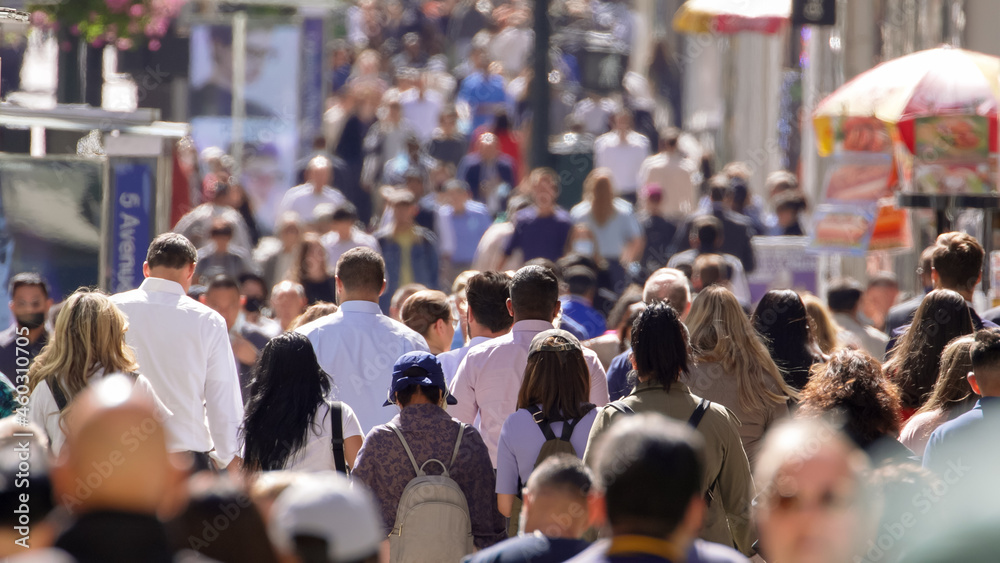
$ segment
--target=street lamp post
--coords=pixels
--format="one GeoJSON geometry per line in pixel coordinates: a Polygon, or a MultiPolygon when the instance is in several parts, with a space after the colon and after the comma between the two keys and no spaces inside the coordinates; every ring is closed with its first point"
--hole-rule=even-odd
{"type": "Polygon", "coordinates": [[[551,33],[551,27],[549,17],[549,0],[535,0],[533,26],[535,42],[535,47],[531,93],[532,122],[531,149],[531,167],[550,166],[549,144],[549,111],[550,107],[549,60],[549,49],[551,33]]]}

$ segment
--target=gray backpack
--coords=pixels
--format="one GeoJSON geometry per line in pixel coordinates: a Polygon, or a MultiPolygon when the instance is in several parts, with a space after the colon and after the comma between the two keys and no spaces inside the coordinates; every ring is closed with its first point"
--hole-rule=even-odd
{"type": "Polygon", "coordinates": [[[400,429],[395,424],[388,424],[400,440],[413,466],[416,476],[406,485],[398,505],[395,524],[389,536],[391,563],[435,563],[460,561],[474,550],[471,521],[467,500],[461,488],[448,474],[456,459],[466,426],[461,424],[451,460],[448,466],[436,459],[429,459],[419,467],[400,429]],[[423,468],[432,463],[440,465],[444,471],[439,475],[428,475],[423,468]]]}

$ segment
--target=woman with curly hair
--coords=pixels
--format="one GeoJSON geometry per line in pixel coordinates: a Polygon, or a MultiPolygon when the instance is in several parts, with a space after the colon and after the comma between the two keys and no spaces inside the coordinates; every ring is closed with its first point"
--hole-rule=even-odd
{"type": "Polygon", "coordinates": [[[696,364],[680,379],[687,384],[693,394],[720,404],[731,410],[741,421],[739,432],[745,450],[752,467],[762,438],[769,427],[789,413],[788,401],[798,397],[798,393],[786,384],[779,370],[751,325],[738,301],[731,291],[720,286],[712,286],[699,293],[692,306],[687,323],[696,364]]]}
{"type": "Polygon", "coordinates": [[[829,361],[816,367],[809,382],[803,390],[796,416],[800,418],[831,417],[842,425],[843,431],[865,451],[876,466],[887,463],[904,461],[912,457],[913,453],[897,440],[900,427],[900,393],[896,385],[886,378],[878,361],[865,352],[851,349],[843,349],[836,352],[829,361]]]}
{"type": "Polygon", "coordinates": [[[974,336],[968,335],[954,340],[947,345],[941,357],[940,373],[929,398],[913,417],[909,419],[900,434],[900,441],[921,458],[932,432],[940,425],[971,410],[975,405],[979,397],[968,382],[967,375],[972,371],[971,348],[975,341],[974,336]]]}
{"type": "Polygon", "coordinates": [[[890,352],[891,358],[884,365],[886,376],[900,387],[902,402],[902,419],[904,423],[922,406],[929,396],[938,378],[943,350],[953,339],[974,333],[974,328],[966,301],[959,293],[949,290],[934,290],[926,295],[917,309],[911,325],[890,352]]]}

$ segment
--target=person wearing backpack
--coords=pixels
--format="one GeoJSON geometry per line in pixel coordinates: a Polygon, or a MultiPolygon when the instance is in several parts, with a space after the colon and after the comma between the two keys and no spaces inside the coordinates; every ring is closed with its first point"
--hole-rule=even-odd
{"type": "MultiPolygon", "coordinates": [[[[551,329],[539,333],[531,340],[527,363],[518,395],[517,410],[503,423],[498,444],[497,463],[497,501],[500,512],[515,521],[518,517],[520,507],[517,501],[522,489],[535,467],[551,455],[563,453],[582,458],[590,431],[597,412],[593,404],[589,403],[590,387],[589,371],[578,338],[565,330],[551,329]]],[[[516,526],[512,526],[511,535],[517,534],[516,526]]]]}
{"type": "Polygon", "coordinates": [[[756,535],[750,520],[751,501],[755,493],[748,460],[739,435],[739,420],[726,408],[692,394],[680,377],[689,373],[692,362],[687,330],[674,309],[665,303],[654,303],[645,309],[634,322],[631,339],[634,388],[628,396],[601,409],[592,427],[583,460],[593,468],[596,441],[621,417],[639,413],[655,412],[687,424],[701,434],[705,442],[705,454],[702,475],[702,486],[707,505],[701,539],[734,547],[746,555],[751,556],[756,535]]]}
{"type": "Polygon", "coordinates": [[[376,497],[389,539],[391,562],[436,563],[460,560],[475,549],[483,549],[505,539],[505,521],[496,508],[495,477],[487,448],[480,434],[471,426],[453,419],[443,407],[457,402],[448,392],[444,374],[438,359],[428,352],[416,351],[404,354],[395,362],[386,406],[395,405],[401,410],[389,423],[377,426],[369,432],[359,453],[353,475],[354,479],[368,487],[376,497]]]}
{"type": "Polygon", "coordinates": [[[352,408],[347,404],[333,399],[332,379],[319,365],[313,347],[306,336],[293,332],[286,332],[270,340],[264,347],[258,361],[252,371],[252,382],[243,425],[240,432],[243,445],[244,468],[249,471],[290,470],[309,473],[334,470],[346,474],[354,464],[363,441],[360,423],[352,408]]]}
{"type": "Polygon", "coordinates": [[[27,408],[28,419],[46,431],[53,456],[58,455],[65,440],[64,429],[71,426],[67,423],[72,414],[72,401],[93,382],[116,373],[127,373],[133,381],[133,394],[144,398],[152,404],[161,423],[173,415],[159,398],[147,378],[137,373],[139,368],[134,351],[124,342],[128,323],[126,317],[104,293],[81,288],[66,300],[56,320],[54,334],[30,367],[28,373],[28,387],[31,393],[27,408]]]}

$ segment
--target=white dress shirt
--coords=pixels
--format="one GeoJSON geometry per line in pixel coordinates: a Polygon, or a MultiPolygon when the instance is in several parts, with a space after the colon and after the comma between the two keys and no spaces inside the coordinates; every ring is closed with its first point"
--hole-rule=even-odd
{"type": "Polygon", "coordinates": [[[640,187],[652,183],[661,186],[663,195],[661,206],[661,213],[668,217],[675,218],[682,217],[691,213],[696,209],[697,201],[697,190],[694,180],[697,170],[694,164],[689,160],[684,158],[678,153],[671,153],[661,152],[648,157],[641,163],[638,174],[638,183],[640,187]]]}
{"type": "Polygon", "coordinates": [[[307,183],[289,189],[284,195],[278,209],[277,218],[288,211],[293,211],[300,217],[303,222],[310,222],[315,219],[314,212],[316,207],[322,204],[328,203],[336,207],[342,206],[346,200],[345,196],[338,190],[329,186],[324,186],[319,195],[315,194],[315,187],[311,184],[307,183]]]}
{"type": "Polygon", "coordinates": [[[302,326],[296,330],[310,339],[315,351],[320,365],[329,375],[335,387],[334,393],[337,398],[352,406],[365,434],[375,426],[389,422],[399,411],[394,407],[382,407],[388,394],[394,363],[403,354],[416,350],[429,351],[424,338],[401,323],[382,314],[378,304],[366,301],[346,301],[337,312],[302,326]]]}
{"type": "MultiPolygon", "coordinates": [[[[58,456],[65,441],[65,436],[61,423],[63,413],[68,411],[60,411],[47,381],[41,381],[30,394],[30,401],[29,420],[45,430],[49,439],[50,447],[53,456],[58,456]]],[[[142,397],[153,405],[156,417],[161,424],[166,422],[172,416],[172,412],[167,408],[157,395],[148,379],[140,374],[135,380],[132,392],[134,396],[142,397]]],[[[103,378],[107,375],[100,367],[87,383],[103,378]]]]}
{"type": "Polygon", "coordinates": [[[437,358],[441,364],[446,380],[450,386],[462,361],[466,356],[473,346],[489,341],[491,338],[481,336],[477,336],[470,339],[469,343],[464,347],[439,354],[437,358]]]}
{"type": "Polygon", "coordinates": [[[623,142],[618,132],[612,131],[597,138],[594,145],[594,168],[605,167],[610,169],[615,186],[616,194],[631,194],[637,192],[638,182],[638,172],[643,162],[650,154],[650,146],[648,138],[641,134],[634,131],[630,131],[623,142]]]}
{"type": "Polygon", "coordinates": [[[114,295],[110,298],[128,318],[129,325],[125,341],[136,351],[140,368],[162,401],[174,415],[167,420],[168,450],[175,451],[211,452],[222,467],[226,466],[238,452],[238,432],[244,415],[238,371],[225,320],[219,313],[188,297],[180,283],[153,277],[145,279],[138,289],[114,295]]]}
{"type": "MultiPolygon", "coordinates": [[[[497,447],[502,426],[507,417],[516,411],[517,398],[527,363],[529,348],[534,335],[553,328],[552,322],[537,320],[523,320],[515,323],[510,333],[473,347],[462,362],[451,385],[451,392],[459,403],[448,406],[448,412],[455,418],[468,424],[474,424],[477,414],[481,419],[479,429],[486,444],[495,468],[497,457],[497,447]]],[[[600,407],[608,403],[609,395],[605,371],[597,355],[591,350],[584,347],[583,352],[590,374],[590,401],[600,407]]]]}
{"type": "Polygon", "coordinates": [[[375,237],[355,227],[352,227],[350,239],[341,241],[338,233],[332,231],[322,235],[320,241],[323,246],[326,250],[328,255],[328,266],[331,271],[334,269],[341,255],[354,248],[361,247],[368,247],[381,255],[381,249],[379,243],[375,237]]]}

